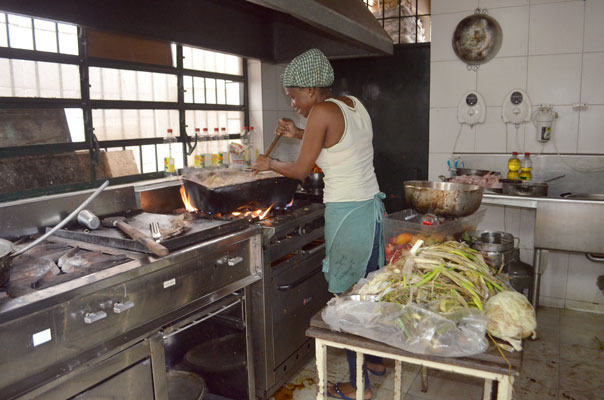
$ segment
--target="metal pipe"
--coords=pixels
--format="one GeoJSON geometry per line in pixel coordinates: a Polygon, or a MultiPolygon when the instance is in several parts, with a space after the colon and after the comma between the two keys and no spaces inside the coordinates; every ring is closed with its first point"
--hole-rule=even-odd
{"type": "Polygon", "coordinates": [[[75,210],[63,220],[53,228],[49,231],[33,242],[21,249],[12,254],[13,257],[21,254],[25,252],[41,242],[51,235],[70,221],[82,210],[95,198],[109,185],[109,181],[107,180],[86,200],[75,210]]]}
{"type": "Polygon", "coordinates": [[[541,273],[541,263],[542,249],[535,249],[534,252],[533,278],[533,286],[532,297],[531,302],[536,312],[537,312],[539,300],[540,275],[541,273]]]}

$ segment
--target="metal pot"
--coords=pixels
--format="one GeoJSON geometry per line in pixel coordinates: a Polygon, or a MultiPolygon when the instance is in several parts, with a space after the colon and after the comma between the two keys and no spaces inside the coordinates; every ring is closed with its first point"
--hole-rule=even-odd
{"type": "Polygon", "coordinates": [[[486,261],[499,270],[513,261],[514,237],[509,233],[498,231],[474,231],[469,234],[470,238],[470,247],[474,249],[479,250],[484,257],[486,261]]]}
{"type": "Polygon", "coordinates": [[[501,179],[500,181],[503,187],[503,194],[519,196],[542,197],[547,196],[548,190],[548,184],[543,182],[538,182],[517,180],[501,179]]]}
{"type": "Polygon", "coordinates": [[[421,214],[431,213],[445,217],[461,217],[469,215],[475,212],[480,206],[482,199],[483,191],[483,187],[476,185],[423,181],[406,181],[404,184],[404,194],[406,202],[421,214]]]}
{"type": "Polygon", "coordinates": [[[324,183],[323,179],[325,174],[321,173],[317,172],[318,173],[312,173],[308,176],[306,178],[303,184],[303,188],[306,190],[319,190],[324,188],[324,183]]]}

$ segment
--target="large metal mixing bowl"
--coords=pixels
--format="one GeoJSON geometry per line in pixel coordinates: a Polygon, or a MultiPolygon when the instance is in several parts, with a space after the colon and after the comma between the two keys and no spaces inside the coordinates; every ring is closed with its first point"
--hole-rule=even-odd
{"type": "Polygon", "coordinates": [[[460,217],[467,216],[475,212],[479,207],[482,200],[483,190],[483,186],[464,184],[424,181],[406,181],[404,184],[404,194],[406,202],[419,212],[423,214],[430,213],[445,217],[460,217]]]}

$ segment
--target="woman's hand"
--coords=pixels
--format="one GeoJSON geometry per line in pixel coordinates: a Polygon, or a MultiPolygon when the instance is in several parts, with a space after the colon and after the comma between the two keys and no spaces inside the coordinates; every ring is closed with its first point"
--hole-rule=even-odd
{"type": "Polygon", "coordinates": [[[298,134],[299,129],[295,125],[292,119],[286,118],[279,119],[277,127],[275,129],[275,135],[293,138],[299,138],[302,136],[298,134]]]}
{"type": "Polygon", "coordinates": [[[270,163],[272,159],[271,158],[264,155],[258,155],[256,161],[252,167],[254,169],[258,171],[263,171],[270,170],[270,163]]]}

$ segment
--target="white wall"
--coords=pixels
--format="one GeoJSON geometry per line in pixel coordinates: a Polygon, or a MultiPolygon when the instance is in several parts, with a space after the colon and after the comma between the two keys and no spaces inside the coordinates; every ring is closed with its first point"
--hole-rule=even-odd
{"type": "MultiPolygon", "coordinates": [[[[457,119],[457,104],[467,91],[476,90],[483,95],[488,108],[486,124],[473,127],[464,127],[456,148],[456,153],[478,153],[500,159],[499,171],[506,171],[506,154],[516,151],[555,153],[551,141],[544,148],[536,139],[535,129],[531,123],[520,126],[517,146],[514,128],[507,129],[501,119],[501,106],[506,95],[510,90],[520,88],[527,92],[533,104],[552,103],[560,116],[553,134],[561,153],[577,155],[596,154],[604,155],[604,0],[557,1],[553,0],[432,0],[432,35],[431,54],[429,179],[436,180],[439,175],[449,175],[446,160],[450,157],[459,126],[457,119]],[[469,71],[453,52],[451,42],[454,30],[459,21],[472,13],[477,8],[486,8],[489,14],[499,22],[503,31],[502,48],[494,59],[480,67],[477,72],[469,71]],[[589,103],[586,111],[575,111],[571,106],[576,103],[589,103]]],[[[581,254],[550,252],[545,262],[546,268],[542,278],[540,303],[546,305],[604,312],[604,296],[595,285],[596,277],[604,273],[603,265],[591,262],[581,254]]],[[[520,237],[521,259],[532,265],[535,210],[490,205],[480,229],[504,230],[520,237]]],[[[547,175],[544,171],[533,171],[541,176],[547,175]]]]}
{"type": "Polygon", "coordinates": [[[435,179],[439,175],[448,173],[446,161],[450,156],[459,127],[456,108],[461,98],[467,91],[476,90],[483,95],[488,108],[486,124],[470,128],[465,126],[455,149],[457,153],[510,153],[514,151],[554,153],[553,142],[549,142],[544,148],[536,139],[535,128],[531,123],[520,126],[517,147],[514,128],[509,126],[508,133],[501,119],[501,106],[506,95],[512,89],[520,88],[528,92],[532,104],[551,103],[560,115],[554,133],[557,146],[562,154],[604,154],[604,0],[555,1],[549,0],[432,0],[431,80],[430,89],[430,146],[429,179],[435,179]],[[454,30],[459,21],[473,12],[477,8],[486,8],[489,14],[499,22],[503,31],[503,41],[500,51],[493,60],[480,66],[478,72],[469,71],[453,52],[451,41],[454,30]],[[572,105],[577,103],[589,103],[589,108],[584,111],[573,110],[572,105]]]}
{"type": "MultiPolygon", "coordinates": [[[[256,60],[252,60],[248,63],[249,79],[250,107],[250,125],[254,127],[255,131],[260,133],[257,137],[261,138],[257,143],[260,153],[268,148],[274,137],[274,130],[279,119],[285,117],[294,120],[298,127],[304,128],[304,119],[291,109],[289,98],[285,95],[280,77],[287,65],[263,63],[256,60]]],[[[279,142],[271,154],[272,157],[285,161],[294,161],[298,154],[300,143],[299,139],[281,138],[279,142]]]]}

